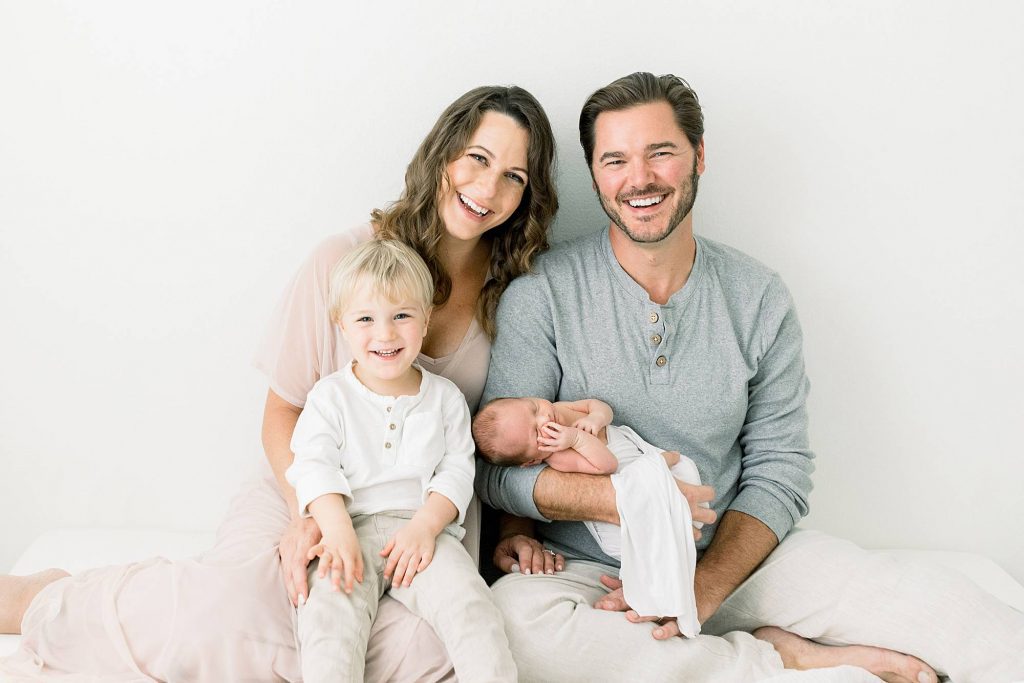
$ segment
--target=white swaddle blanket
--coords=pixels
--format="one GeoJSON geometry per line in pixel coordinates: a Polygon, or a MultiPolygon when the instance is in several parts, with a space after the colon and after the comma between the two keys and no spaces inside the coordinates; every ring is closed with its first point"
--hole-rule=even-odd
{"type": "Polygon", "coordinates": [[[587,524],[605,552],[620,559],[625,601],[642,616],[677,617],[680,633],[692,638],[700,632],[693,589],[696,550],[691,531],[692,516],[675,483],[675,477],[694,484],[700,484],[699,474],[693,461],[685,457],[670,471],[661,455],[663,450],[646,442],[628,427],[610,426],[607,431],[609,448],[620,461],[618,472],[612,478],[621,525],[587,524]]]}

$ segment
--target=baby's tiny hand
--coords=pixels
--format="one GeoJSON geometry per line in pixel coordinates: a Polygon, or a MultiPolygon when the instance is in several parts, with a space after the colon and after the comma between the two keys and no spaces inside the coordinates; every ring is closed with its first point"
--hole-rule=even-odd
{"type": "Polygon", "coordinates": [[[606,424],[592,415],[588,415],[578,419],[573,423],[573,427],[589,433],[596,436],[606,424]]]}
{"type": "Polygon", "coordinates": [[[554,422],[549,422],[543,426],[538,437],[539,449],[546,452],[553,452],[573,448],[578,438],[579,432],[575,427],[567,427],[554,422]]]}

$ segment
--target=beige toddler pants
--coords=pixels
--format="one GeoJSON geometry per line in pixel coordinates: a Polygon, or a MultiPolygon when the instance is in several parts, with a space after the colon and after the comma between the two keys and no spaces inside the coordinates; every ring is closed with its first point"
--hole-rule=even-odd
{"type": "Polygon", "coordinates": [[[306,604],[298,610],[298,640],[304,683],[363,681],[367,642],[380,599],[386,592],[432,626],[446,648],[458,678],[463,681],[517,681],[516,670],[503,627],[503,621],[489,590],[465,548],[449,533],[438,535],[434,556],[429,566],[415,577],[410,586],[392,588],[382,575],[386,560],[378,553],[413,514],[409,512],[355,516],[353,523],[363,553],[364,581],[355,583],[351,594],[331,590],[330,577],[317,577],[317,562],[311,563],[309,570],[310,593],[306,604]]]}

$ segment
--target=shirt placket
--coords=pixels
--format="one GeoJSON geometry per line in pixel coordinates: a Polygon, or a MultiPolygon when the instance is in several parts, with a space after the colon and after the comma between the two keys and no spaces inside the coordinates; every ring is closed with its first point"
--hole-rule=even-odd
{"type": "Polygon", "coordinates": [[[665,342],[666,330],[665,312],[662,307],[654,306],[647,306],[645,326],[648,346],[651,350],[649,370],[650,384],[655,385],[668,385],[670,380],[670,359],[667,355],[665,342]]]}
{"type": "Polygon", "coordinates": [[[401,410],[395,401],[384,406],[383,434],[381,450],[383,457],[392,462],[396,462],[400,436],[401,416],[401,410]]]}

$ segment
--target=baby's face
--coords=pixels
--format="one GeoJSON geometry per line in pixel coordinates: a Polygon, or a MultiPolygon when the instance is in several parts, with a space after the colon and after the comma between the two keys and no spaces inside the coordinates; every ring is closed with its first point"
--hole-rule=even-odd
{"type": "Polygon", "coordinates": [[[539,450],[538,436],[542,427],[555,419],[555,411],[551,402],[540,398],[520,398],[506,403],[502,408],[501,426],[505,451],[513,453],[527,460],[521,464],[525,466],[536,464],[545,460],[550,454],[539,450]]]}

